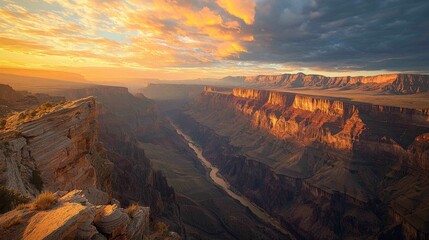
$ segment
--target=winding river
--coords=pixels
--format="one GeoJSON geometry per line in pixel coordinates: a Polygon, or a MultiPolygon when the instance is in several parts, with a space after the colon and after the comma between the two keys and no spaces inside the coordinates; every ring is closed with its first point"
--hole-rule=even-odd
{"type": "Polygon", "coordinates": [[[171,123],[174,128],[175,128],[177,133],[183,137],[187,142],[189,146],[195,153],[198,158],[201,162],[209,171],[209,177],[213,180],[215,184],[222,188],[229,196],[239,201],[242,205],[246,207],[255,215],[264,221],[268,223],[278,230],[284,234],[288,235],[293,239],[293,235],[289,233],[286,229],[282,227],[280,223],[273,218],[267,213],[262,209],[257,206],[250,200],[243,196],[238,194],[231,190],[231,186],[220,174],[218,168],[214,166],[202,155],[202,151],[199,146],[193,142],[190,136],[187,135],[176,126],[175,124],[171,123]]]}

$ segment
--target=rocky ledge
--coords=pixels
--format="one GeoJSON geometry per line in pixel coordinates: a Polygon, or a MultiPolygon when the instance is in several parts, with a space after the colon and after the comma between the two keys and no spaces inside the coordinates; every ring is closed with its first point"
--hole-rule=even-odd
{"type": "Polygon", "coordinates": [[[98,112],[98,106],[94,98],[91,97],[56,105],[43,105],[36,109],[26,111],[13,115],[6,120],[5,129],[0,132],[1,141],[0,148],[1,169],[3,170],[0,179],[0,184],[10,189],[16,190],[27,196],[35,196],[43,190],[56,191],[60,190],[67,191],[77,188],[97,188],[111,194],[111,188],[110,184],[112,164],[106,157],[103,146],[98,142],[98,125],[96,121],[98,112]]]}
{"type": "Polygon", "coordinates": [[[24,205],[1,216],[0,217],[0,229],[3,234],[0,239],[6,239],[10,240],[19,239],[50,239],[54,240],[59,239],[141,239],[149,234],[149,208],[139,207],[134,207],[132,211],[121,209],[117,203],[112,203],[104,202],[104,205],[97,205],[97,202],[88,200],[94,197],[89,192],[80,190],[74,190],[69,192],[57,192],[55,194],[58,199],[51,208],[44,210],[37,209],[30,204],[24,205]]]}

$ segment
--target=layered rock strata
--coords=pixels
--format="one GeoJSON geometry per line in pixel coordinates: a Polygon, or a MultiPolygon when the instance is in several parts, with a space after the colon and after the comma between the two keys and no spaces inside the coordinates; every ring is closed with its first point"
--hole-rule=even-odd
{"type": "Polygon", "coordinates": [[[222,80],[226,81],[255,87],[271,87],[292,88],[307,87],[330,88],[358,89],[365,90],[374,90],[390,94],[407,94],[425,92],[429,91],[429,75],[411,74],[392,74],[362,77],[364,76],[352,77],[348,76],[344,77],[328,77],[320,75],[308,75],[301,73],[295,74],[269,75],[250,76],[246,77],[242,76],[234,77],[227,77],[222,80]]]}
{"type": "Polygon", "coordinates": [[[160,119],[156,108],[153,102],[140,94],[134,96],[128,92],[127,88],[118,87],[100,86],[88,88],[71,90],[63,92],[58,92],[57,94],[66,96],[67,99],[76,99],[90,95],[97,97],[97,101],[102,105],[102,110],[98,116],[98,120],[100,128],[100,139],[107,150],[108,157],[114,164],[112,187],[113,189],[113,196],[125,205],[135,202],[151,207],[151,218],[156,219],[161,218],[169,224],[173,231],[181,232],[181,227],[180,218],[174,190],[168,183],[166,179],[160,171],[155,171],[152,166],[150,159],[147,158],[143,149],[140,145],[140,139],[151,138],[159,131],[160,119]]]}
{"type": "Polygon", "coordinates": [[[60,200],[51,209],[45,210],[39,210],[35,209],[30,206],[8,212],[0,217],[0,228],[2,232],[0,239],[50,239],[54,240],[59,239],[142,239],[149,234],[149,208],[140,207],[133,212],[132,216],[128,216],[123,209],[114,204],[103,203],[107,205],[96,205],[88,200],[86,194],[79,190],[74,190],[67,193],[61,192],[56,193],[60,200]]]}
{"type": "Polygon", "coordinates": [[[422,239],[427,238],[429,216],[426,211],[428,195],[421,191],[429,186],[429,181],[427,164],[429,144],[427,135],[429,128],[427,109],[412,109],[389,107],[343,101],[339,99],[325,98],[247,89],[235,89],[228,92],[208,87],[201,95],[192,109],[176,121],[203,146],[205,157],[221,169],[221,173],[234,187],[285,223],[290,224],[305,236],[323,236],[328,238],[360,236],[375,237],[402,236],[412,240],[414,235],[422,239]],[[410,205],[411,200],[416,204],[410,205]]]}
{"type": "Polygon", "coordinates": [[[112,163],[106,159],[105,150],[98,140],[98,127],[97,122],[98,107],[94,98],[90,97],[55,106],[37,116],[30,116],[23,118],[21,114],[17,114],[7,119],[6,128],[0,132],[1,145],[0,156],[2,164],[1,184],[9,188],[17,190],[26,195],[35,196],[43,190],[56,191],[60,190],[65,191],[77,188],[85,189],[96,188],[111,194],[111,177],[112,163]]]}

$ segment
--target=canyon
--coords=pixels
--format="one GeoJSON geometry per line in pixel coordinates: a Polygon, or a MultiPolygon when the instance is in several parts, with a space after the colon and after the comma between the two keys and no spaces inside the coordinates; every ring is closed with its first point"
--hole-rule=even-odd
{"type": "MultiPolygon", "coordinates": [[[[108,193],[109,198],[118,200],[122,206],[127,206],[132,203],[138,203],[151,209],[144,215],[152,229],[155,222],[161,221],[168,224],[168,229],[176,232],[188,239],[208,238],[213,239],[287,239],[285,235],[280,233],[259,219],[213,184],[205,174],[205,169],[196,165],[197,159],[192,155],[192,151],[174,130],[167,119],[163,118],[154,102],[140,94],[131,95],[126,88],[106,86],[92,86],[82,88],[65,90],[55,88],[51,89],[47,88],[45,93],[62,96],[64,100],[75,102],[89,97],[95,104],[94,110],[91,114],[92,127],[87,128],[81,128],[82,131],[91,129],[91,137],[97,139],[101,155],[108,160],[111,171],[104,172],[110,174],[108,178],[110,182],[108,193]],[[171,165],[175,172],[179,172],[185,165],[191,174],[192,178],[184,178],[180,175],[180,181],[186,185],[188,190],[184,191],[173,181],[174,190],[170,185],[172,180],[168,165],[160,168],[159,161],[178,163],[182,165],[171,165]]],[[[83,178],[86,168],[76,168],[76,161],[70,163],[70,169],[77,171],[75,177],[84,183],[70,184],[82,189],[84,184],[93,183],[94,179],[83,178]]],[[[54,142],[57,146],[46,146],[50,149],[58,149],[51,154],[57,159],[63,159],[62,151],[64,151],[63,138],[55,135],[48,135],[59,141],[54,142]]],[[[39,117],[44,118],[45,111],[33,113],[33,109],[25,110],[24,121],[35,122],[39,117]],[[34,120],[31,116],[26,120],[27,116],[35,115],[34,120]]],[[[48,185],[44,182],[42,190],[70,190],[61,185],[51,189],[47,189],[48,185]]],[[[40,191],[30,183],[24,184],[31,187],[35,197],[40,191]]],[[[56,115],[53,106],[52,118],[59,120],[60,116],[56,115]]],[[[5,124],[8,128],[12,128],[12,124],[17,119],[10,118],[11,124],[5,124]]],[[[82,196],[92,202],[94,197],[86,195],[82,196]]],[[[32,179],[32,170],[25,178],[32,179]]],[[[60,200],[61,204],[69,205],[68,201],[60,200]]],[[[6,218],[6,227],[11,218],[6,218]]],[[[41,148],[41,152],[51,152],[41,148]]],[[[47,171],[53,166],[46,166],[47,171]]],[[[21,213],[13,212],[19,217],[21,213]]],[[[99,188],[91,188],[92,192],[99,188]]],[[[101,194],[106,191],[96,191],[101,194]]],[[[11,182],[17,182],[11,178],[11,182]]],[[[103,193],[104,199],[108,199],[103,193]]]]}
{"type": "Polygon", "coordinates": [[[302,237],[343,238],[358,236],[369,238],[391,238],[424,239],[428,238],[427,191],[428,177],[427,173],[429,117],[427,108],[405,108],[362,103],[333,98],[254,89],[206,87],[194,103],[186,110],[175,115],[173,121],[203,148],[203,154],[220,172],[233,187],[271,214],[286,226],[292,226],[302,237]]]}
{"type": "Polygon", "coordinates": [[[97,115],[99,110],[94,97],[88,97],[79,100],[51,105],[43,105],[36,109],[13,115],[7,118],[4,129],[0,132],[1,144],[0,148],[2,211],[12,209],[5,209],[5,204],[11,204],[11,208],[16,208],[0,216],[1,239],[49,239],[70,238],[90,239],[97,236],[101,239],[122,237],[131,238],[142,238],[149,235],[149,208],[136,208],[132,216],[128,216],[117,200],[112,199],[112,190],[111,181],[113,165],[107,158],[106,151],[98,139],[97,115]],[[41,200],[37,196],[43,191],[57,192],[52,197],[52,208],[48,211],[37,205],[41,200]],[[23,195],[15,200],[6,198],[9,195],[23,195]],[[24,205],[26,199],[36,199],[34,203],[24,205]],[[17,207],[17,200],[21,199],[22,204],[17,207]]]}
{"type": "Polygon", "coordinates": [[[35,94],[24,88],[17,91],[7,85],[0,85],[2,125],[0,131],[0,192],[16,199],[1,207],[0,226],[6,233],[19,232],[16,238],[40,236],[53,239],[59,236],[69,236],[137,239],[154,236],[158,223],[165,223],[169,232],[161,239],[176,239],[179,235],[186,239],[340,239],[360,237],[370,239],[429,239],[429,174],[429,108],[425,99],[425,75],[388,75],[366,78],[325,79],[299,75],[280,75],[280,79],[262,76],[236,80],[236,88],[215,86],[151,84],[133,96],[127,88],[79,83],[59,87],[48,81],[36,88],[35,94]],[[399,97],[399,101],[358,101],[354,98],[324,94],[330,91],[348,93],[348,88],[385,99],[399,97]],[[45,191],[54,192],[57,203],[48,211],[36,209],[27,201],[36,201],[38,195],[45,191]],[[56,219],[49,213],[65,215],[59,225],[52,224],[48,219],[56,219]],[[134,204],[143,205],[130,215],[126,207],[134,204]],[[405,86],[394,90],[386,90],[393,84],[405,86]],[[418,97],[419,104],[402,99],[418,97]],[[273,84],[275,79],[289,85],[273,84]]]}
{"type": "MultiPolygon", "coordinates": [[[[126,121],[131,125],[114,121],[115,111],[127,105],[122,103],[119,108],[115,109],[117,105],[111,104],[111,108],[103,108],[93,95],[118,96],[137,101],[135,105],[136,111],[129,111],[127,116],[119,115],[136,119],[138,114],[151,113],[149,99],[133,97],[126,88],[107,88],[80,89],[63,97],[61,101],[39,105],[36,101],[31,107],[21,112],[12,112],[2,120],[3,126],[0,132],[1,144],[0,148],[1,168],[0,196],[2,213],[11,210],[0,217],[0,228],[3,233],[1,238],[15,239],[46,239],[71,238],[90,239],[95,237],[103,239],[137,239],[148,238],[177,239],[181,237],[176,233],[165,233],[166,229],[156,230],[156,223],[168,224],[171,230],[181,231],[179,218],[173,190],[167,183],[161,172],[152,169],[150,161],[145,156],[144,151],[132,145],[133,135],[128,135],[138,126],[147,126],[145,121],[120,119],[126,121]],[[56,204],[48,211],[32,207],[44,191],[53,192],[56,204]],[[147,207],[134,206],[132,211],[120,207],[138,203],[147,207]],[[26,204],[29,200],[35,202],[26,204]],[[112,117],[104,118],[107,114],[112,117]]],[[[22,96],[7,85],[6,90],[12,96],[22,96]]],[[[117,103],[118,98],[108,98],[117,103]]]]}

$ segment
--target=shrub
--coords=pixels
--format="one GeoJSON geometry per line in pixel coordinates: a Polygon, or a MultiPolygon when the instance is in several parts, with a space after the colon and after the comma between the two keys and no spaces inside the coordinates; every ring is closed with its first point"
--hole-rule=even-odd
{"type": "Polygon", "coordinates": [[[20,204],[28,203],[31,199],[23,195],[17,191],[6,188],[7,187],[0,186],[0,213],[4,213],[13,209],[20,204]]]}
{"type": "Polygon", "coordinates": [[[45,111],[53,107],[53,105],[49,102],[47,102],[43,104],[39,107],[40,110],[45,111]]]}
{"type": "Polygon", "coordinates": [[[23,112],[21,112],[18,117],[18,120],[22,120],[26,118],[27,117],[27,113],[23,112]]]}
{"type": "Polygon", "coordinates": [[[57,198],[55,194],[51,192],[43,192],[37,196],[35,200],[32,204],[34,209],[42,210],[46,210],[52,207],[58,202],[57,198]]]}
{"type": "Polygon", "coordinates": [[[131,219],[135,213],[140,210],[141,207],[140,206],[136,204],[133,204],[131,205],[127,208],[125,210],[125,214],[126,212],[131,219]]]}
{"type": "Polygon", "coordinates": [[[43,183],[42,179],[40,175],[40,171],[39,171],[36,169],[32,171],[32,175],[30,179],[30,183],[31,183],[35,186],[37,190],[42,191],[43,187],[43,183]]]}
{"type": "Polygon", "coordinates": [[[15,208],[15,210],[20,210],[30,208],[30,205],[25,203],[20,203],[22,204],[18,204],[15,208]]]}
{"type": "Polygon", "coordinates": [[[156,233],[162,236],[167,236],[168,234],[168,227],[166,223],[162,222],[157,222],[155,225],[155,229],[156,233]]]}

